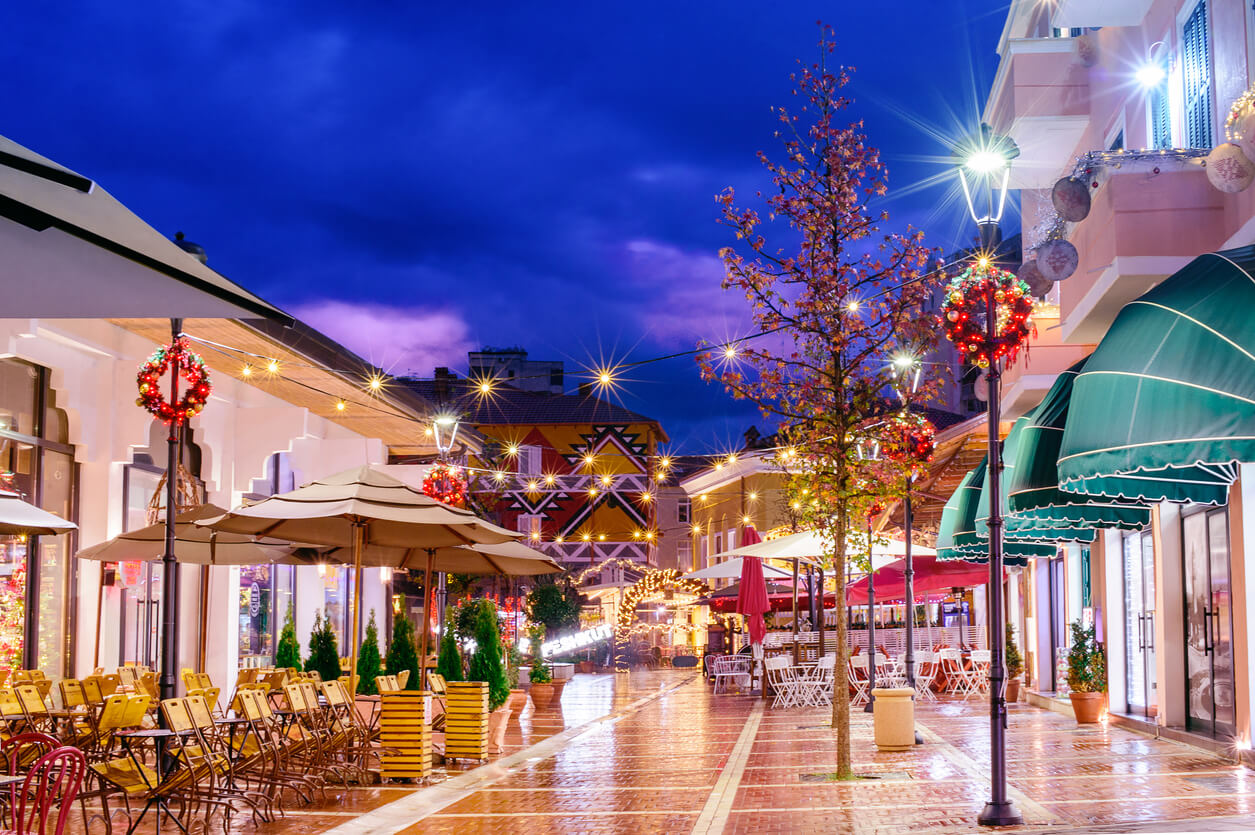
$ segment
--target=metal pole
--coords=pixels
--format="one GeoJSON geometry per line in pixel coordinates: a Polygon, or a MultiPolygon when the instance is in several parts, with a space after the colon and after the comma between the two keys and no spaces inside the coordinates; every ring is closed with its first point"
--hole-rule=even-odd
{"type": "Polygon", "coordinates": [[[420,640],[419,671],[419,690],[427,691],[427,658],[429,642],[430,620],[431,607],[434,600],[432,584],[432,578],[435,549],[427,549],[424,583],[424,598],[422,630],[420,640]]]}
{"type": "MultiPolygon", "coordinates": [[[[176,670],[178,663],[177,611],[179,588],[177,563],[175,557],[177,501],[177,474],[180,417],[176,414],[170,423],[167,440],[168,448],[166,483],[165,547],[162,559],[163,570],[162,583],[162,643],[159,686],[162,700],[176,697],[176,670]]],[[[170,404],[176,404],[179,400],[178,388],[179,368],[178,357],[176,353],[170,361],[171,385],[170,404]]],[[[182,320],[174,317],[171,321],[172,346],[181,333],[182,320]]]]}
{"type": "Polygon", "coordinates": [[[875,607],[874,574],[872,562],[872,520],[869,514],[867,522],[868,578],[868,611],[867,628],[868,650],[868,700],[863,712],[870,713],[874,712],[874,697],[876,665],[875,622],[875,607]]]}
{"type": "Polygon", "coordinates": [[[1005,678],[1002,596],[1003,555],[1002,548],[1003,519],[1001,513],[1001,444],[999,436],[1000,410],[1000,364],[992,357],[996,343],[996,303],[991,291],[986,298],[986,347],[990,360],[986,377],[988,385],[988,461],[987,484],[990,491],[989,538],[988,627],[990,634],[990,665],[989,669],[991,741],[991,798],[978,817],[978,824],[989,826],[1021,825],[1025,820],[1017,807],[1007,797],[1005,736],[1007,715],[1004,696],[1005,678]]]}
{"type": "MultiPolygon", "coordinates": [[[[911,494],[912,474],[908,473],[906,480],[904,501],[905,553],[904,584],[907,614],[905,630],[906,642],[906,655],[905,664],[908,687],[912,690],[912,701],[915,697],[916,677],[914,637],[913,639],[915,607],[914,601],[912,540],[913,532],[913,512],[911,494]]],[[[915,730],[915,744],[923,744],[923,737],[915,730]]]]}
{"type": "Polygon", "coordinates": [[[351,699],[358,693],[357,666],[361,633],[360,628],[360,617],[362,589],[362,553],[364,548],[365,522],[356,518],[353,523],[352,536],[352,551],[354,563],[352,577],[352,594],[349,599],[351,626],[351,648],[349,676],[351,699]]]}
{"type": "Polygon", "coordinates": [[[792,593],[793,625],[792,634],[793,640],[793,662],[795,666],[800,664],[800,655],[798,643],[798,616],[799,612],[798,601],[799,564],[797,559],[793,557],[792,561],[793,577],[792,575],[793,588],[792,593]]]}
{"type": "Polygon", "coordinates": [[[819,598],[818,613],[819,611],[818,624],[819,656],[821,659],[826,652],[825,641],[825,622],[826,616],[824,610],[825,587],[824,570],[821,564],[818,573],[818,592],[819,598]]]}

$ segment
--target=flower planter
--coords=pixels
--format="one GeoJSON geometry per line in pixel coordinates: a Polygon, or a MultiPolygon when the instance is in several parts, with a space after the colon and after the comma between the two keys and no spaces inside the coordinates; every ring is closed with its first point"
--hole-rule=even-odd
{"type": "Polygon", "coordinates": [[[547,682],[543,683],[533,682],[530,689],[530,695],[536,710],[540,711],[549,709],[555,700],[556,692],[556,686],[554,682],[547,682]]]}
{"type": "Polygon", "coordinates": [[[1073,692],[1068,694],[1073,706],[1075,716],[1078,724],[1087,724],[1099,722],[1104,702],[1104,692],[1087,692],[1081,693],[1073,692]]]}
{"type": "Polygon", "coordinates": [[[483,760],[487,758],[488,729],[489,716],[488,705],[488,684],[483,682],[449,682],[447,686],[446,702],[447,706],[445,728],[446,740],[445,757],[466,759],[483,760]]]}
{"type": "Polygon", "coordinates": [[[527,691],[521,688],[510,689],[510,694],[506,705],[515,717],[519,716],[526,706],[528,697],[527,691]]]}
{"type": "Polygon", "coordinates": [[[583,674],[590,674],[594,672],[594,662],[590,661],[581,661],[577,663],[577,672],[583,674]]]}
{"type": "Polygon", "coordinates": [[[504,738],[510,716],[512,712],[508,703],[490,714],[488,730],[489,741],[488,750],[493,753],[501,753],[504,749],[504,738]]]}
{"type": "Polygon", "coordinates": [[[1007,681],[1006,692],[1006,701],[1009,703],[1014,703],[1019,701],[1021,682],[1020,678],[1013,678],[1007,681]]]}
{"type": "Polygon", "coordinates": [[[554,686],[554,702],[560,702],[564,688],[569,680],[565,679],[555,679],[552,683],[554,686]]]}

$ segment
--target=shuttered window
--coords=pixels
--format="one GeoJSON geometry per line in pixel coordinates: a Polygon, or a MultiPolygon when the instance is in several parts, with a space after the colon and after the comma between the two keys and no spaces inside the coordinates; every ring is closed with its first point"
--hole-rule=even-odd
{"type": "Polygon", "coordinates": [[[1168,149],[1172,147],[1171,126],[1171,114],[1169,100],[1167,80],[1165,79],[1160,85],[1152,90],[1149,97],[1151,145],[1153,149],[1168,149]]]}
{"type": "Polygon", "coordinates": [[[1184,92],[1185,139],[1188,147],[1199,148],[1208,148],[1212,146],[1212,119],[1210,85],[1211,80],[1208,30],[1205,0],[1200,0],[1185,22],[1182,32],[1182,53],[1184,92]]]}

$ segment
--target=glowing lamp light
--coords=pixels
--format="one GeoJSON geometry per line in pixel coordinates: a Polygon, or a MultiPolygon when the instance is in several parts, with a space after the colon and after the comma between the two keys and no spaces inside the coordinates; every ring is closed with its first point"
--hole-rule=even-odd
{"type": "Polygon", "coordinates": [[[556,480],[554,474],[547,474],[545,477],[545,483],[550,486],[554,485],[556,480]]]}
{"type": "Polygon", "coordinates": [[[724,349],[724,354],[725,358],[731,360],[736,358],[737,354],[737,349],[735,345],[729,345],[724,349]]]}
{"type": "Polygon", "coordinates": [[[506,477],[504,472],[499,470],[493,473],[494,480],[498,483],[504,482],[506,477]]]}
{"type": "Polygon", "coordinates": [[[750,492],[748,495],[749,500],[754,501],[756,501],[759,495],[755,492],[750,492]]]}
{"type": "Polygon", "coordinates": [[[594,487],[590,487],[588,491],[590,496],[594,497],[598,495],[598,490],[594,487]]]}
{"type": "Polygon", "coordinates": [[[606,534],[603,533],[598,535],[598,539],[601,541],[605,541],[606,539],[606,534]]]}
{"type": "Polygon", "coordinates": [[[347,403],[342,399],[335,402],[335,409],[339,412],[345,411],[347,407],[347,403]]]}
{"type": "Polygon", "coordinates": [[[846,306],[848,311],[853,312],[857,312],[859,309],[859,302],[856,300],[850,300],[846,306]]]}
{"type": "Polygon", "coordinates": [[[377,374],[374,374],[368,380],[368,388],[373,393],[377,393],[382,390],[384,383],[383,377],[377,374]]]}
{"type": "Polygon", "coordinates": [[[647,531],[645,535],[646,540],[651,541],[654,539],[655,535],[653,531],[647,531]]]}
{"type": "Polygon", "coordinates": [[[534,480],[528,481],[527,487],[529,491],[536,491],[538,487],[538,482],[534,480]]]}
{"type": "Polygon", "coordinates": [[[490,394],[492,391],[492,385],[489,381],[485,381],[480,383],[479,390],[481,394],[490,394]]]}
{"type": "Polygon", "coordinates": [[[509,456],[514,457],[518,455],[520,450],[518,444],[509,444],[506,448],[505,452],[509,456]]]}
{"type": "Polygon", "coordinates": [[[541,537],[539,532],[533,531],[531,534],[531,539],[534,541],[539,541],[541,537]]]}
{"type": "Polygon", "coordinates": [[[659,466],[663,469],[668,469],[672,463],[668,457],[664,457],[659,461],[659,466]]]}
{"type": "Polygon", "coordinates": [[[737,455],[734,453],[730,453],[727,458],[729,464],[737,462],[737,455]]]}
{"type": "Polygon", "coordinates": [[[590,453],[584,456],[583,460],[585,464],[590,466],[594,464],[596,458],[590,453]]]}
{"type": "Polygon", "coordinates": [[[1156,88],[1166,79],[1167,75],[1166,71],[1160,62],[1148,62],[1137,69],[1135,73],[1135,77],[1137,81],[1143,88],[1150,89],[1156,88]]]}
{"type": "Polygon", "coordinates": [[[440,415],[433,420],[433,429],[437,450],[442,455],[446,455],[452,450],[459,427],[459,422],[457,418],[449,415],[440,415]]]}
{"type": "Polygon", "coordinates": [[[633,530],[633,538],[636,539],[640,539],[643,533],[639,530],[635,530],[634,532],[633,530]]]}
{"type": "Polygon", "coordinates": [[[582,539],[587,542],[591,540],[591,534],[587,533],[582,534],[582,539]]]}
{"type": "Polygon", "coordinates": [[[272,359],[267,362],[267,371],[272,374],[278,373],[279,369],[279,364],[277,360],[272,359]]]}
{"type": "Polygon", "coordinates": [[[979,174],[989,174],[997,172],[1007,165],[1007,161],[1003,155],[990,148],[978,148],[968,155],[964,162],[964,166],[971,172],[979,174]]]}
{"type": "Polygon", "coordinates": [[[650,493],[646,492],[641,494],[640,499],[642,502],[647,503],[650,501],[652,497],[650,493]]]}
{"type": "Polygon", "coordinates": [[[246,364],[241,368],[241,376],[246,378],[252,375],[252,367],[246,364]]]}
{"type": "Polygon", "coordinates": [[[611,476],[607,475],[603,475],[601,478],[601,483],[607,486],[611,485],[612,481],[611,476]]]}
{"type": "Polygon", "coordinates": [[[751,524],[751,519],[752,518],[747,515],[742,517],[742,524],[747,525],[751,524]]]}
{"type": "Polygon", "coordinates": [[[695,523],[692,527],[692,534],[700,534],[702,531],[702,527],[695,523]]]}
{"type": "Polygon", "coordinates": [[[983,270],[988,268],[990,265],[990,259],[986,256],[982,256],[977,259],[977,264],[979,268],[983,270]]]}

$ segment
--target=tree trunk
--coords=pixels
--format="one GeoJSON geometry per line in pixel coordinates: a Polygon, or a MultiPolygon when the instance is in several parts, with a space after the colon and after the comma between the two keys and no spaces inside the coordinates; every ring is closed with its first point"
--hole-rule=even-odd
{"type": "Polygon", "coordinates": [[[849,658],[847,609],[844,604],[846,591],[846,562],[847,502],[843,497],[838,503],[835,550],[833,564],[833,571],[836,582],[836,637],[838,658],[836,663],[833,698],[832,724],[837,736],[837,779],[845,779],[852,776],[852,765],[850,736],[849,658]]]}

